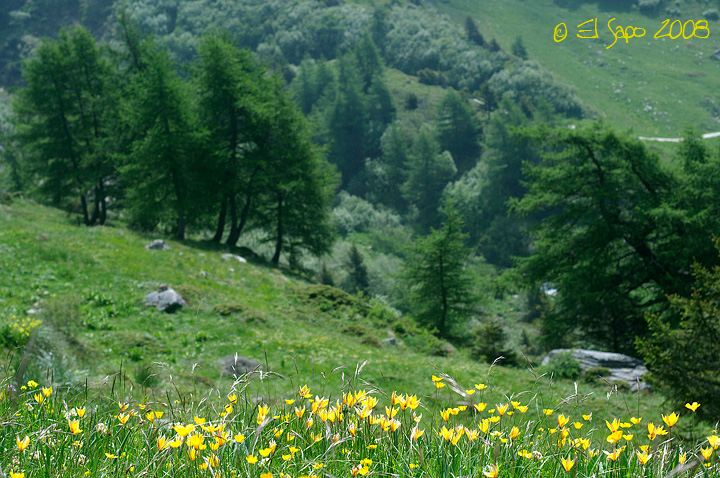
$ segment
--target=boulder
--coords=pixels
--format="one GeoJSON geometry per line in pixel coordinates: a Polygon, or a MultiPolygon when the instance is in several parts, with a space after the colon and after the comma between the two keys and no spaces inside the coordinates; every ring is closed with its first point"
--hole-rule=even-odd
{"type": "Polygon", "coordinates": [[[246,263],[247,261],[246,259],[240,256],[228,253],[224,253],[221,257],[225,260],[236,260],[241,263],[246,263]]]}
{"type": "Polygon", "coordinates": [[[226,357],[220,360],[221,372],[222,375],[235,376],[239,376],[253,371],[257,369],[261,369],[261,363],[251,358],[238,355],[237,353],[226,357]]]}
{"type": "Polygon", "coordinates": [[[390,337],[382,340],[381,341],[382,344],[393,346],[397,345],[397,339],[394,337],[390,337]]]}
{"type": "MultiPolygon", "coordinates": [[[[607,368],[610,372],[609,381],[622,381],[628,383],[633,391],[638,388],[638,382],[647,371],[642,360],[622,354],[580,349],[556,349],[549,352],[542,362],[541,365],[547,365],[553,357],[561,354],[570,352],[573,359],[578,362],[582,373],[593,367],[602,367],[607,368]]],[[[645,389],[650,387],[644,382],[640,381],[640,390],[645,389]]]]}
{"type": "Polygon", "coordinates": [[[154,240],[149,244],[144,247],[144,248],[148,250],[169,250],[170,246],[166,244],[163,240],[154,240]]]}
{"type": "Polygon", "coordinates": [[[148,306],[155,306],[157,310],[163,311],[171,313],[178,309],[187,305],[187,304],[183,297],[174,290],[162,284],[158,290],[149,294],[144,297],[145,305],[148,306]]]}

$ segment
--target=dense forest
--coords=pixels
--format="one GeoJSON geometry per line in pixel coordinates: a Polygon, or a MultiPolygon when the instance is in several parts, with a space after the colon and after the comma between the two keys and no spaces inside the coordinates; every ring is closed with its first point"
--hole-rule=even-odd
{"type": "MultiPolygon", "coordinates": [[[[663,331],[690,327],[678,303],[712,281],[696,282],[693,267],[713,268],[719,264],[714,235],[720,232],[718,204],[720,157],[689,130],[676,150],[654,150],[602,120],[573,93],[530,57],[519,36],[506,51],[497,40],[483,35],[482,20],[468,16],[458,25],[421,2],[376,2],[374,6],[338,1],[89,0],[73,2],[14,0],[0,10],[0,57],[2,157],[0,191],[32,197],[66,210],[78,223],[89,227],[123,222],[138,230],[209,241],[259,254],[259,259],[353,293],[375,297],[459,345],[471,347],[492,335],[496,350],[504,349],[510,322],[521,324],[522,338],[515,341],[529,357],[555,347],[594,347],[633,354],[643,351],[662,384],[673,379],[668,356],[658,353],[663,331]],[[503,316],[500,304],[515,293],[524,299],[521,309],[503,316]]],[[[493,361],[492,353],[477,347],[477,356],[493,361]]]]}

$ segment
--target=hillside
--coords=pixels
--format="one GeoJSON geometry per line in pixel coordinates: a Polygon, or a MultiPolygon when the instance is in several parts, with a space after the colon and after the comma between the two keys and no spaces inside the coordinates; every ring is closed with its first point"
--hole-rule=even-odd
{"type": "MultiPolygon", "coordinates": [[[[630,2],[561,2],[552,0],[487,2],[454,0],[437,3],[437,8],[460,24],[468,14],[473,17],[484,35],[497,38],[502,46],[508,50],[517,37],[521,37],[531,59],[553,72],[558,80],[575,88],[578,96],[594,110],[596,116],[606,118],[620,129],[632,128],[640,136],[681,136],[684,128],[691,126],[704,134],[720,130],[720,98],[717,94],[717,76],[720,70],[720,61],[710,56],[720,48],[718,37],[720,25],[717,20],[708,19],[709,35],[707,39],[694,38],[688,39],[653,38],[661,28],[665,19],[687,21],[705,20],[702,14],[712,5],[702,2],[662,2],[661,6],[645,14],[630,2]],[[615,45],[608,49],[615,39],[607,24],[612,17],[617,19],[610,25],[616,32],[617,26],[645,28],[646,33],[644,38],[632,38],[626,43],[621,37],[615,45]],[[578,25],[596,17],[598,39],[577,39],[578,25]],[[567,38],[560,42],[554,41],[553,31],[560,22],[567,24],[567,38]]],[[[671,35],[676,36],[679,31],[677,24],[671,35]]],[[[670,32],[667,26],[659,35],[670,32]]],[[[708,34],[697,31],[698,37],[708,34]]]]}
{"type": "MultiPolygon", "coordinates": [[[[5,355],[10,354],[5,373],[13,373],[21,358],[17,345],[25,342],[31,329],[26,379],[34,378],[62,384],[113,382],[118,373],[138,391],[162,394],[176,386],[183,390],[228,389],[233,378],[221,375],[219,361],[235,353],[259,361],[264,371],[277,372],[251,385],[252,394],[282,396],[306,383],[314,390],[338,387],[365,362],[360,378],[388,393],[406,390],[432,398],[435,388],[429,378],[432,374],[447,373],[466,389],[477,383],[489,384],[488,401],[523,392],[538,393],[538,407],[553,405],[576,390],[571,381],[534,377],[530,370],[485,365],[471,360],[463,349],[446,355],[448,347],[403,318],[396,318],[377,304],[367,304],[338,290],[314,285],[281,270],[255,264],[224,260],[219,250],[208,249],[205,243],[167,241],[171,250],[150,252],[142,247],[152,240],[119,227],[77,228],[60,212],[22,199],[0,207],[0,319],[5,355]],[[142,305],[142,297],[163,283],[181,291],[191,305],[170,315],[142,305]],[[397,346],[380,344],[381,338],[396,336],[397,346]],[[27,314],[30,309],[40,310],[40,314],[27,314]]],[[[606,400],[606,387],[582,383],[581,392],[590,394],[582,409],[621,415],[637,408],[656,410],[662,397],[621,392],[617,399],[606,400]]]]}

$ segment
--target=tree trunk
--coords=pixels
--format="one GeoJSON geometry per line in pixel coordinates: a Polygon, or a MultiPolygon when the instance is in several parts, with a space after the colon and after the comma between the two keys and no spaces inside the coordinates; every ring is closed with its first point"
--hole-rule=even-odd
{"type": "Polygon", "coordinates": [[[237,204],[236,199],[234,194],[231,194],[229,201],[230,205],[230,223],[231,227],[229,235],[225,245],[231,246],[235,246],[239,238],[239,234],[237,218],[237,204]]]}
{"type": "Polygon", "coordinates": [[[99,225],[104,225],[106,221],[107,215],[107,206],[104,189],[103,180],[99,178],[98,183],[98,197],[100,208],[99,225]]]}
{"type": "Polygon", "coordinates": [[[250,189],[246,197],[245,203],[242,210],[240,220],[238,227],[238,231],[237,233],[239,237],[243,230],[248,218],[251,207],[252,197],[252,189],[250,189]]]}
{"type": "Polygon", "coordinates": [[[218,220],[217,226],[215,234],[212,239],[213,242],[220,243],[223,235],[226,221],[227,211],[227,205],[229,199],[225,198],[222,203],[219,215],[218,220]]]}
{"type": "Polygon", "coordinates": [[[183,213],[181,213],[178,218],[176,234],[175,235],[177,240],[184,240],[186,221],[185,217],[183,213]]]}
{"type": "Polygon", "coordinates": [[[95,190],[93,194],[94,198],[94,205],[92,215],[89,221],[89,226],[94,226],[97,222],[99,218],[100,214],[100,208],[97,196],[97,190],[95,190]]]}
{"type": "Polygon", "coordinates": [[[283,241],[283,218],[282,213],[283,199],[281,193],[278,197],[277,210],[277,235],[275,251],[274,255],[271,261],[272,264],[277,265],[279,264],[279,262],[283,241]]]}
{"type": "Polygon", "coordinates": [[[442,337],[446,337],[446,323],[448,312],[448,302],[447,291],[445,287],[444,266],[444,262],[441,256],[440,263],[440,270],[439,277],[440,281],[441,303],[442,301],[441,315],[439,323],[439,332],[442,337]]]}
{"type": "Polygon", "coordinates": [[[83,216],[84,223],[86,226],[90,226],[90,221],[88,213],[87,202],[87,200],[84,194],[80,195],[81,200],[81,204],[83,216]]]}

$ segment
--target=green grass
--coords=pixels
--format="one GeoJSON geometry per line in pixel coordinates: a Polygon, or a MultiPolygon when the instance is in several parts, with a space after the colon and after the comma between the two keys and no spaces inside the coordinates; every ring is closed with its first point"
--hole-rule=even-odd
{"type": "MultiPolygon", "coordinates": [[[[537,377],[527,368],[492,367],[472,360],[464,349],[442,357],[443,344],[406,318],[397,318],[378,303],[360,301],[335,289],[319,288],[285,271],[252,264],[231,263],[220,258],[222,252],[201,242],[168,242],[173,248],[167,251],[147,251],[142,247],[156,236],[143,236],[119,227],[76,228],[62,212],[18,199],[11,206],[0,205],[0,329],[5,350],[3,357],[8,376],[14,376],[18,368],[25,371],[22,380],[33,379],[64,386],[88,382],[91,387],[118,380],[133,387],[132,397],[171,392],[229,388],[234,380],[220,373],[219,359],[236,353],[260,361],[265,372],[276,372],[251,385],[248,392],[257,397],[286,397],[301,382],[317,390],[338,389],[360,364],[367,362],[360,378],[387,392],[410,392],[432,400],[436,392],[429,378],[432,374],[447,373],[465,390],[480,382],[489,384],[488,400],[492,403],[518,393],[538,395],[543,407],[552,407],[576,391],[571,381],[537,377]],[[184,293],[191,305],[171,315],[143,306],[142,297],[164,283],[184,293]],[[16,323],[29,317],[42,319],[29,342],[16,323]],[[399,346],[380,345],[380,339],[396,335],[399,346]],[[240,309],[235,313],[220,315],[230,305],[240,309]],[[32,308],[44,309],[38,316],[26,314],[32,308]]],[[[645,410],[657,414],[663,398],[656,395],[622,393],[608,401],[608,387],[580,384],[586,410],[618,417],[645,410]]],[[[451,394],[447,398],[461,402],[467,398],[451,394]]]]}
{"type": "MultiPolygon", "coordinates": [[[[503,477],[527,475],[564,476],[560,458],[575,457],[575,473],[584,476],[607,472],[633,476],[655,475],[674,466],[681,450],[699,451],[699,443],[710,430],[708,424],[696,428],[689,410],[676,410],[682,417],[672,432],[677,439],[667,444],[655,439],[653,462],[643,470],[634,457],[634,451],[648,442],[645,429],[647,422],[661,423],[662,396],[621,391],[608,386],[554,379],[542,369],[490,366],[472,361],[462,349],[444,358],[429,354],[442,345],[407,319],[391,316],[381,305],[363,302],[336,289],[315,286],[285,271],[252,264],[229,263],[221,259],[221,251],[201,242],[173,243],[170,251],[148,251],[142,248],[151,238],[117,227],[73,227],[67,215],[22,199],[0,207],[0,328],[5,349],[0,362],[0,465],[4,471],[32,476],[262,476],[347,476],[360,469],[360,460],[369,459],[368,473],[404,476],[477,475],[498,463],[503,477]],[[327,397],[330,409],[350,391],[367,390],[379,400],[373,414],[380,417],[393,392],[418,395],[423,437],[416,443],[409,438],[413,425],[411,409],[399,412],[400,430],[391,433],[358,417],[354,407],[340,405],[344,420],[324,423],[318,413],[309,429],[305,424],[313,402],[298,397],[298,388],[308,385],[312,396],[327,397]],[[226,429],[228,441],[215,451],[208,447],[220,433],[195,427],[207,447],[192,460],[189,445],[158,450],[158,438],[177,439],[174,426],[193,422],[196,415],[226,429]],[[191,306],[171,315],[144,308],[140,298],[163,282],[184,292],[191,306]],[[604,420],[628,420],[635,415],[643,417],[619,462],[608,462],[601,450],[611,451],[604,420]],[[235,379],[220,375],[218,359],[236,352],[262,361],[264,370],[235,379]],[[506,415],[483,432],[483,423],[511,400],[529,408],[506,415]],[[445,425],[458,437],[461,425],[478,434],[475,441],[463,436],[455,445],[440,436],[445,425]],[[271,446],[271,439],[279,446],[269,460],[251,464],[245,458],[271,446]],[[557,421],[560,414],[570,417],[568,441],[558,446],[557,421]],[[378,339],[394,333],[403,344],[395,347],[377,346],[378,339]],[[23,322],[30,307],[45,309],[28,324],[23,322]],[[257,422],[260,403],[271,407],[265,421],[257,422]],[[445,422],[440,411],[467,406],[445,422]],[[587,438],[597,457],[584,450],[578,439],[587,438]],[[539,452],[542,458],[521,458],[518,451],[539,452]],[[437,389],[430,376],[439,375],[447,385],[437,389]],[[303,420],[295,419],[295,407],[307,407],[303,420]],[[74,436],[67,421],[77,420],[80,431],[74,436]],[[149,421],[148,410],[163,412],[163,417],[149,421]],[[227,394],[239,396],[229,413],[227,394]],[[41,399],[41,387],[54,388],[47,399],[41,399]],[[16,444],[27,436],[29,445],[23,452],[16,444]],[[514,425],[521,434],[506,444],[514,425]],[[354,439],[347,427],[352,422],[359,427],[354,439]],[[37,389],[26,385],[31,378],[41,384],[37,389]],[[75,408],[86,408],[86,416],[79,418],[75,408]],[[29,338],[19,327],[34,328],[29,338]],[[294,444],[286,440],[287,433],[296,434],[294,444]],[[488,404],[476,414],[474,404],[488,404]],[[242,434],[241,444],[232,437],[242,434]],[[584,423],[578,430],[571,423],[584,423]]],[[[705,471],[717,477],[717,465],[705,471]]]]}
{"type": "MultiPolygon", "coordinates": [[[[709,58],[720,46],[720,22],[709,21],[710,35],[707,39],[653,39],[665,18],[676,19],[662,11],[652,16],[643,15],[636,9],[613,10],[599,7],[600,2],[569,2],[572,8],[559,7],[553,0],[506,0],[499,2],[464,0],[452,0],[437,3],[438,9],[460,23],[469,14],[475,19],[479,29],[486,39],[496,38],[507,52],[517,36],[521,36],[531,59],[536,60],[562,82],[575,88],[579,97],[600,117],[606,118],[620,129],[632,128],[638,136],[677,137],[688,125],[703,133],[718,131],[720,127],[717,117],[720,112],[720,97],[717,92],[717,78],[720,71],[720,61],[709,58]],[[611,49],[605,49],[615,40],[606,24],[613,17],[618,18],[612,25],[643,27],[647,32],[644,38],[630,40],[627,44],[620,39],[611,49]],[[599,39],[577,39],[578,24],[597,17],[599,39]],[[568,26],[568,36],[563,42],[556,43],[553,38],[554,27],[562,22],[568,26]]],[[[703,19],[701,13],[710,6],[693,2],[682,2],[681,21],[703,19]]],[[[616,5],[628,5],[632,2],[617,2],[616,5]]]]}

